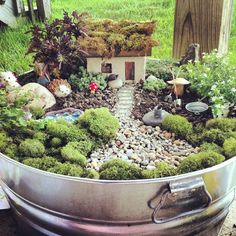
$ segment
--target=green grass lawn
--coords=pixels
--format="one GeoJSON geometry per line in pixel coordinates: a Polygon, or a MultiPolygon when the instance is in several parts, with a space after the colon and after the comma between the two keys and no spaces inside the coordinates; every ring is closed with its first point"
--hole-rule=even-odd
{"type": "MultiPolygon", "coordinates": [[[[63,9],[69,12],[76,10],[80,12],[88,12],[95,18],[110,18],[116,20],[122,19],[145,20],[157,20],[157,28],[154,37],[159,40],[160,46],[153,50],[153,56],[160,58],[170,58],[172,53],[174,18],[174,10],[175,0],[79,0],[51,0],[52,4],[53,18],[62,18],[63,9]]],[[[32,60],[31,56],[25,56],[27,49],[30,35],[25,33],[30,27],[30,23],[28,23],[24,20],[20,20],[18,28],[14,29],[7,29],[0,33],[0,70],[11,70],[20,73],[29,70],[32,64],[32,60]]],[[[230,51],[234,54],[230,57],[236,62],[235,58],[236,52],[236,6],[234,9],[234,17],[230,41],[230,51]]]]}

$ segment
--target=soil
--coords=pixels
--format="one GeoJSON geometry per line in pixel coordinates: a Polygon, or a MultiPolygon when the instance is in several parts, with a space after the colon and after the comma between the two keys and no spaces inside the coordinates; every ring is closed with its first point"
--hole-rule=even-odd
{"type": "Polygon", "coordinates": [[[72,92],[68,97],[64,98],[56,98],[56,104],[49,110],[47,111],[53,111],[60,110],[65,108],[72,107],[84,111],[85,109],[102,107],[106,107],[111,110],[114,106],[116,102],[116,91],[110,90],[111,89],[106,89],[102,91],[98,90],[95,94],[83,92],[77,92],[79,93],[72,92]]]}
{"type": "MultiPolygon", "coordinates": [[[[136,85],[135,96],[135,105],[132,113],[135,118],[141,120],[144,115],[148,112],[152,110],[157,106],[161,106],[163,110],[164,110],[172,114],[177,114],[185,117],[191,122],[195,124],[198,123],[204,123],[208,120],[212,118],[211,110],[210,108],[206,111],[202,113],[199,115],[194,115],[196,114],[190,112],[185,109],[185,106],[187,103],[194,102],[198,101],[199,97],[188,89],[187,88],[183,97],[181,97],[182,103],[181,107],[177,107],[172,103],[174,102],[168,102],[164,100],[166,96],[170,94],[170,88],[165,89],[159,92],[153,92],[147,91],[142,89],[142,83],[136,85]]],[[[201,101],[207,103],[209,102],[205,99],[201,101]]],[[[172,95],[173,100],[175,99],[172,95]]]]}

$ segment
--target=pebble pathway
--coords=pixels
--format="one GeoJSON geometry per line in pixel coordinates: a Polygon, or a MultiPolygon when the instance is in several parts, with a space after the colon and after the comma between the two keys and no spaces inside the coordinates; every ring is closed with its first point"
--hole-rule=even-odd
{"type": "Polygon", "coordinates": [[[184,140],[175,139],[175,134],[163,131],[158,127],[153,127],[144,125],[143,122],[132,118],[131,113],[134,102],[134,85],[126,85],[117,92],[118,101],[113,111],[115,116],[119,118],[121,127],[115,140],[92,153],[89,158],[87,168],[91,168],[98,170],[101,165],[111,159],[118,158],[134,164],[143,169],[148,169],[150,170],[155,169],[155,164],[163,160],[176,167],[185,158],[192,153],[197,153],[199,148],[194,148],[184,140]]]}

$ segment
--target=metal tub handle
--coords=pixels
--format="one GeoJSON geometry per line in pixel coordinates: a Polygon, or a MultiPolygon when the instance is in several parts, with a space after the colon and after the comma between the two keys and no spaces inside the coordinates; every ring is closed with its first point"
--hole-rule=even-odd
{"type": "Polygon", "coordinates": [[[199,213],[203,212],[204,211],[210,206],[212,202],[212,198],[210,194],[207,190],[205,186],[205,184],[202,178],[203,177],[195,177],[197,178],[179,181],[175,181],[171,182],[166,186],[162,190],[162,191],[157,193],[157,195],[148,202],[149,207],[154,210],[152,214],[152,219],[153,223],[160,224],[166,223],[180,218],[185,217],[199,213]],[[204,205],[201,205],[200,208],[195,209],[190,211],[181,213],[176,216],[162,219],[158,218],[158,213],[159,215],[160,210],[164,208],[167,198],[174,198],[179,197],[180,199],[182,198],[186,198],[191,197],[191,194],[195,192],[201,195],[201,196],[206,198],[204,205]],[[153,202],[159,197],[160,197],[160,199],[156,206],[153,206],[153,202]]]}

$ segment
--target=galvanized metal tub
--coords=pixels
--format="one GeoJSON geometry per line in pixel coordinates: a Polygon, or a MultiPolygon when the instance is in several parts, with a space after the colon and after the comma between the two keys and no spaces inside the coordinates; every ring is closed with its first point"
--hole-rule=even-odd
{"type": "Polygon", "coordinates": [[[179,235],[183,236],[201,234],[206,235],[212,229],[223,221],[227,214],[230,205],[234,198],[234,193],[236,185],[236,157],[211,168],[173,177],[145,180],[116,181],[96,180],[64,176],[50,173],[26,166],[11,159],[0,153],[0,169],[1,185],[16,216],[20,222],[25,223],[41,235],[64,235],[68,236],[79,235],[131,235],[135,236],[142,235],[158,235],[162,236],[179,235]]]}

